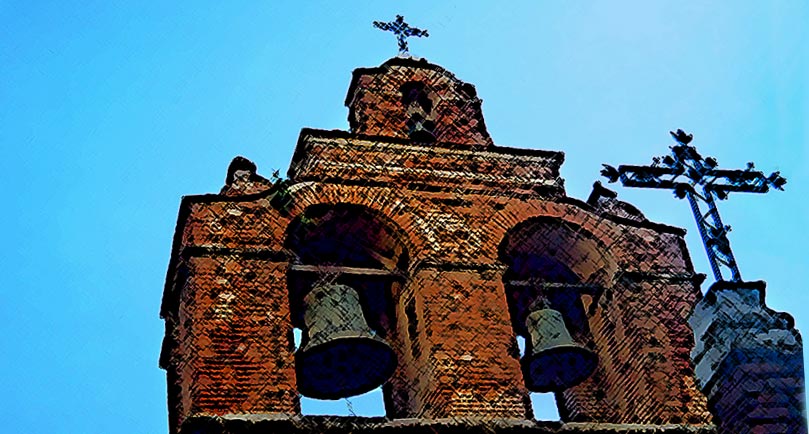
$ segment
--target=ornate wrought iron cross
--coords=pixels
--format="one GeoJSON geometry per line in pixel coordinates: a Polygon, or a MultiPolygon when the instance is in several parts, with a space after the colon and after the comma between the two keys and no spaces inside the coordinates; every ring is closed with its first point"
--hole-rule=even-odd
{"type": "Polygon", "coordinates": [[[409,26],[404,20],[404,16],[397,15],[395,21],[388,22],[374,21],[373,26],[382,30],[393,32],[397,37],[399,52],[399,56],[409,56],[408,47],[406,38],[412,36],[423,37],[428,37],[429,35],[427,30],[423,30],[409,26]]]}
{"type": "Polygon", "coordinates": [[[713,157],[703,158],[690,143],[694,136],[679,130],[670,133],[678,144],[671,147],[671,155],[653,158],[653,164],[649,166],[620,165],[617,169],[605,164],[601,174],[611,183],[620,180],[625,187],[635,187],[671,189],[677,198],[688,200],[695,218],[715,278],[719,281],[723,280],[722,269],[730,271],[731,281],[741,281],[741,276],[727,237],[730,227],[722,223],[714,198],[725,200],[730,192],[767,193],[771,187],[782,191],[786,181],[777,171],[767,176],[762,172],[754,170],[754,163],[747,163],[747,168],[742,170],[717,169],[718,163],[713,157]]]}

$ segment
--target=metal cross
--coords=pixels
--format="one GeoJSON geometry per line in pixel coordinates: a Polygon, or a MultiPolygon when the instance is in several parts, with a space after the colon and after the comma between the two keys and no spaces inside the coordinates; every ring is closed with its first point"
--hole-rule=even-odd
{"type": "Polygon", "coordinates": [[[671,189],[677,198],[687,198],[695,218],[715,278],[719,281],[723,280],[722,269],[729,270],[732,281],[741,281],[741,276],[727,237],[730,227],[722,223],[714,198],[725,200],[731,192],[767,193],[771,187],[782,191],[786,181],[777,171],[767,176],[762,172],[755,171],[753,162],[747,163],[747,168],[742,170],[717,169],[718,163],[713,157],[703,158],[690,143],[694,136],[679,130],[670,133],[678,144],[671,147],[672,153],[661,158],[655,157],[651,166],[620,165],[617,169],[605,164],[601,174],[611,183],[620,180],[625,187],[635,187],[671,189]],[[703,212],[703,206],[708,210],[703,212]]]}
{"type": "Polygon", "coordinates": [[[388,22],[374,21],[373,26],[385,31],[392,31],[397,37],[399,52],[399,56],[405,57],[409,55],[407,42],[406,38],[412,36],[422,37],[420,36],[429,37],[427,30],[423,30],[409,26],[404,20],[404,16],[397,15],[395,21],[388,22]]]}

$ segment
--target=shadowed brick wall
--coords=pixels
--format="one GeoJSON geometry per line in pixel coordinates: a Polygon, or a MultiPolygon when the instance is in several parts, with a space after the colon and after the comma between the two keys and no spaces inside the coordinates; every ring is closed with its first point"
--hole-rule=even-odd
{"type": "Polygon", "coordinates": [[[805,408],[804,362],[801,336],[794,328],[794,320],[787,314],[768,309],[764,301],[765,283],[760,282],[718,282],[711,286],[689,320],[698,338],[693,352],[698,380],[716,416],[719,432],[724,434],[769,433],[805,434],[807,430],[805,408]]]}

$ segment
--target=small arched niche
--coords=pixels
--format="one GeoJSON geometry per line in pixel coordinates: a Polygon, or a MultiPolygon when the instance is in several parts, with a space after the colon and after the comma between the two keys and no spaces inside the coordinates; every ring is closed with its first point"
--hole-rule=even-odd
{"type": "MultiPolygon", "coordinates": [[[[607,254],[603,244],[583,228],[557,218],[535,217],[519,224],[508,231],[498,248],[499,260],[508,266],[503,278],[512,324],[520,342],[530,341],[531,336],[526,327],[527,315],[540,305],[561,312],[566,327],[574,342],[586,347],[592,347],[587,311],[600,289],[610,285],[616,268],[614,261],[607,254]]],[[[535,403],[547,402],[548,398],[535,393],[531,395],[535,403]]],[[[548,415],[548,409],[535,408],[535,414],[548,415]]],[[[564,414],[562,410],[557,399],[557,409],[564,414]]]]}
{"type": "Polygon", "coordinates": [[[409,137],[414,140],[422,142],[432,142],[436,140],[435,131],[436,125],[434,117],[435,96],[423,82],[419,81],[408,81],[402,85],[400,89],[401,95],[401,102],[404,107],[407,118],[406,123],[409,137]]]}
{"type": "MultiPolygon", "coordinates": [[[[302,331],[298,347],[306,347],[309,338],[304,317],[307,307],[304,302],[306,296],[317,285],[325,284],[345,285],[356,291],[363,317],[373,335],[385,341],[396,350],[396,312],[394,300],[399,292],[409,258],[401,231],[381,214],[361,205],[339,203],[335,204],[318,204],[309,207],[292,221],[287,230],[285,246],[292,259],[287,279],[293,326],[302,331]]],[[[310,414],[360,415],[368,416],[385,414],[378,411],[383,407],[381,393],[378,387],[372,391],[360,393],[355,399],[369,403],[353,410],[349,404],[342,414],[336,410],[342,406],[332,405],[320,400],[302,399],[302,409],[310,414]]]]}

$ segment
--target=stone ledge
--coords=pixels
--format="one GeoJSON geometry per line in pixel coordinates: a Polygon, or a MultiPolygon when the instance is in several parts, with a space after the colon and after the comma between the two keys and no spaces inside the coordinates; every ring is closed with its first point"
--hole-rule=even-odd
{"type": "Polygon", "coordinates": [[[442,419],[400,419],[390,420],[380,417],[292,416],[277,414],[234,414],[221,416],[195,416],[185,420],[180,433],[209,434],[264,434],[283,433],[287,434],[343,433],[362,434],[366,433],[383,434],[443,434],[460,433],[523,434],[554,434],[559,433],[614,434],[715,434],[716,430],[714,425],[655,425],[633,424],[583,423],[566,423],[551,421],[538,421],[519,419],[450,418],[442,419]]]}

